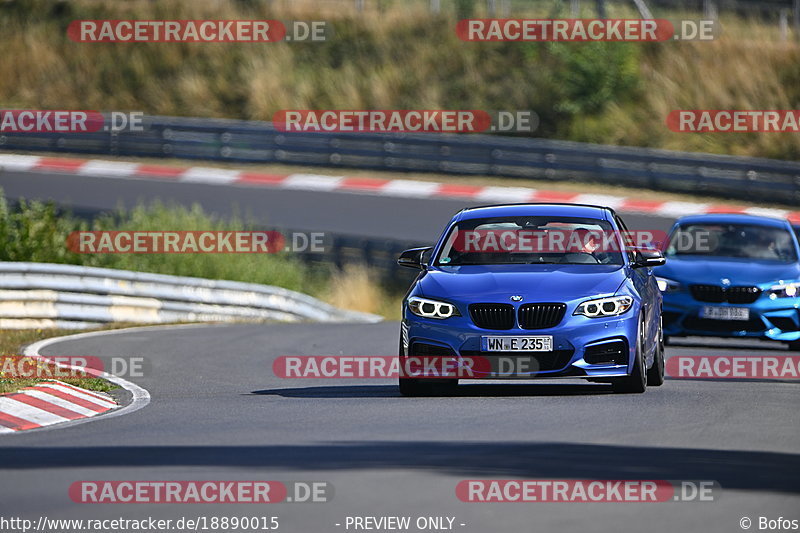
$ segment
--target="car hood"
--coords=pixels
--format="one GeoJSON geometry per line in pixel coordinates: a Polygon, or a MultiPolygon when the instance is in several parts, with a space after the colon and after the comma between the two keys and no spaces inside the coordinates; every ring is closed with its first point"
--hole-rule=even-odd
{"type": "Polygon", "coordinates": [[[476,265],[441,267],[428,271],[418,284],[423,296],[476,301],[476,299],[485,300],[508,301],[511,295],[523,295],[523,301],[531,302],[540,301],[564,301],[601,294],[614,294],[626,278],[625,270],[622,266],[606,265],[551,265],[476,265]]]}
{"type": "Polygon", "coordinates": [[[666,265],[655,268],[655,275],[686,283],[715,284],[728,284],[722,280],[728,280],[729,285],[765,285],[781,281],[795,281],[800,279],[800,265],[796,263],[779,263],[768,261],[759,261],[727,258],[689,257],[680,259],[669,256],[666,265]]]}

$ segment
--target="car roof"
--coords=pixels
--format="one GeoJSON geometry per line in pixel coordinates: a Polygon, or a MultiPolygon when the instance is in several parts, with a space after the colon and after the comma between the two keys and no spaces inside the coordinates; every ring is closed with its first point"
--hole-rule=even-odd
{"type": "Polygon", "coordinates": [[[459,220],[465,220],[481,218],[511,216],[560,216],[601,219],[606,220],[614,216],[614,212],[611,208],[595,205],[560,203],[520,203],[518,204],[503,204],[480,206],[463,209],[453,217],[459,220]]]}
{"type": "Polygon", "coordinates": [[[717,214],[713,214],[691,215],[679,218],[675,223],[681,225],[699,223],[740,224],[751,224],[775,227],[788,228],[790,225],[787,220],[775,217],[764,216],[736,213],[725,214],[724,212],[717,214]]]}

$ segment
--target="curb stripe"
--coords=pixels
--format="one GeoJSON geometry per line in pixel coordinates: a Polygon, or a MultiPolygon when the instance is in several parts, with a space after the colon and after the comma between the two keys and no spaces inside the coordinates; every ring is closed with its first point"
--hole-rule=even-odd
{"type": "Polygon", "coordinates": [[[2,411],[0,411],[0,425],[10,430],[15,431],[34,429],[41,427],[41,425],[37,424],[2,411]]]}
{"type": "Polygon", "coordinates": [[[19,393],[7,397],[13,400],[24,403],[31,406],[64,418],[71,420],[81,418],[85,415],[80,414],[76,411],[70,410],[54,402],[49,402],[25,393],[19,393]]]}
{"type": "Polygon", "coordinates": [[[8,413],[13,413],[13,416],[32,422],[39,425],[47,425],[67,421],[68,419],[51,413],[47,411],[31,406],[8,397],[0,397],[0,411],[8,413]]]}
{"type": "Polygon", "coordinates": [[[104,412],[110,409],[110,406],[103,406],[93,401],[62,390],[50,387],[46,392],[53,395],[98,413],[104,412]]]}
{"type": "Polygon", "coordinates": [[[136,178],[161,179],[190,183],[274,187],[298,190],[310,190],[330,192],[348,192],[409,198],[466,198],[484,201],[593,203],[607,205],[622,212],[647,213],[665,217],[675,217],[693,214],[740,213],[786,218],[795,224],[800,224],[800,212],[784,209],[674,201],[654,201],[600,194],[538,190],[533,188],[466,185],[404,179],[387,179],[306,174],[288,174],[284,175],[209,167],[186,167],[93,159],[80,159],[8,154],[0,154],[0,167],[22,172],[44,170],[62,173],[117,179],[136,178]]]}
{"type": "Polygon", "coordinates": [[[61,170],[69,172],[77,172],[77,170],[86,164],[89,160],[80,160],[65,158],[54,158],[50,157],[48,158],[40,158],[37,164],[33,168],[37,169],[54,170],[61,170]]]}
{"type": "Polygon", "coordinates": [[[56,384],[62,388],[70,389],[85,395],[94,397],[99,400],[116,405],[114,401],[110,399],[107,395],[102,394],[95,391],[91,391],[87,389],[83,389],[63,382],[56,382],[56,384]]]}
{"type": "Polygon", "coordinates": [[[227,184],[236,181],[239,175],[239,171],[209,167],[192,167],[182,173],[178,179],[183,182],[222,184],[227,184]]]}
{"type": "Polygon", "coordinates": [[[64,409],[72,411],[78,415],[78,418],[90,416],[94,416],[96,413],[77,404],[60,398],[45,391],[34,388],[29,388],[24,390],[24,394],[30,397],[37,398],[45,402],[58,406],[63,407],[64,409]]]}
{"type": "Polygon", "coordinates": [[[163,165],[143,164],[137,166],[135,173],[136,176],[144,177],[165,178],[176,178],[186,172],[188,168],[175,167],[163,165]]]}

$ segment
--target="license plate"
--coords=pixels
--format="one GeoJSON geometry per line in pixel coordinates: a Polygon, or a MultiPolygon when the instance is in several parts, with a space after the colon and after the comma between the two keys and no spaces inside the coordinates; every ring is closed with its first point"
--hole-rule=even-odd
{"type": "Polygon", "coordinates": [[[484,338],[484,351],[493,352],[539,352],[552,351],[552,346],[553,336],[533,336],[521,337],[499,336],[488,336],[484,338]]]}
{"type": "Polygon", "coordinates": [[[700,316],[702,318],[720,320],[726,320],[747,321],[750,317],[750,312],[749,308],[731,307],[720,307],[706,306],[701,309],[700,316]]]}

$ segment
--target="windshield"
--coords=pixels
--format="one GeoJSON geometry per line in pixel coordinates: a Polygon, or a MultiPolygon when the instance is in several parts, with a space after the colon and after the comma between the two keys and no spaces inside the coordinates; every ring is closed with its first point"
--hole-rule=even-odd
{"type": "Polygon", "coordinates": [[[783,229],[759,225],[737,224],[687,224],[679,227],[670,237],[666,256],[702,256],[723,257],[782,262],[797,262],[797,253],[791,233],[783,229]]]}
{"type": "Polygon", "coordinates": [[[472,219],[459,222],[452,227],[434,263],[440,266],[515,264],[589,264],[620,265],[624,264],[619,236],[608,221],[590,218],[562,217],[503,217],[472,219]]]}

